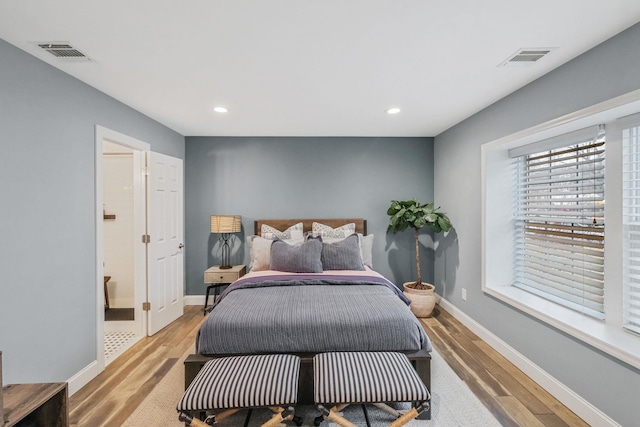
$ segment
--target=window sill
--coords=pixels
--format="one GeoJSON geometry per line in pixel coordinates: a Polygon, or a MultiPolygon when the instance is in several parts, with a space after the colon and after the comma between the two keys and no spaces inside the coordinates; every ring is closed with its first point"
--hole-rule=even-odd
{"type": "Polygon", "coordinates": [[[483,291],[488,294],[592,346],[640,370],[640,337],[623,329],[619,326],[609,325],[604,322],[579,313],[512,286],[483,287],[483,291]]]}

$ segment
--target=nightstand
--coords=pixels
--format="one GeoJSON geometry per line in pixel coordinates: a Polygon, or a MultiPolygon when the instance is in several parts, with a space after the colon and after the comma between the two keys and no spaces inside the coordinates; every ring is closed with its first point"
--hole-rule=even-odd
{"type": "Polygon", "coordinates": [[[69,426],[68,394],[68,383],[32,383],[30,384],[9,384],[0,389],[3,394],[5,420],[0,419],[1,425],[12,426],[40,426],[63,427],[69,426]]]}
{"type": "Polygon", "coordinates": [[[204,271],[204,283],[210,285],[207,285],[204,309],[204,313],[206,314],[210,292],[213,287],[214,291],[214,303],[219,291],[219,287],[228,285],[243,276],[246,272],[246,265],[237,265],[227,269],[222,269],[218,266],[212,267],[204,271]]]}

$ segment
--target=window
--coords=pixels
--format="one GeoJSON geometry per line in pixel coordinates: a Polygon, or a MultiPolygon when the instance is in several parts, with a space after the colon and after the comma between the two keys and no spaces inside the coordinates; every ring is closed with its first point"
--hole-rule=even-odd
{"type": "Polygon", "coordinates": [[[597,126],[511,150],[516,174],[514,181],[514,286],[570,308],[597,318],[604,318],[604,263],[605,143],[604,126],[597,126]]]}
{"type": "Polygon", "coordinates": [[[484,292],[636,368],[640,366],[640,90],[584,109],[485,144],[482,148],[482,288],[484,292]]]}
{"type": "Polygon", "coordinates": [[[623,158],[623,249],[623,326],[632,331],[640,333],[640,115],[635,115],[617,121],[622,134],[623,158]]]}

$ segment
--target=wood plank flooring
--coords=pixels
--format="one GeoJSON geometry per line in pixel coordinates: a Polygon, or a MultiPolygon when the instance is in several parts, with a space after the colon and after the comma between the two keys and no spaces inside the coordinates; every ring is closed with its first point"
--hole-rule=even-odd
{"type": "Polygon", "coordinates": [[[120,426],[133,412],[149,393],[185,352],[194,346],[196,333],[203,319],[202,306],[185,306],[184,315],[152,337],[143,338],[121,356],[108,365],[105,371],[72,396],[69,401],[70,412],[69,417],[70,426],[105,426],[113,427],[120,426]]]}
{"type": "MultiPolygon", "coordinates": [[[[548,427],[577,426],[588,426],[584,422],[440,307],[436,307],[436,316],[421,320],[437,351],[503,426],[544,426],[548,427]]],[[[203,319],[201,306],[185,306],[185,315],[152,337],[145,338],[109,365],[105,371],[70,398],[70,425],[76,427],[118,426],[127,419],[166,373],[178,360],[181,355],[194,345],[196,332],[203,319]]]]}
{"type": "Polygon", "coordinates": [[[433,317],[420,320],[431,340],[435,349],[503,426],[536,426],[559,427],[565,426],[578,427],[588,425],[551,395],[447,312],[437,306],[433,317]]]}

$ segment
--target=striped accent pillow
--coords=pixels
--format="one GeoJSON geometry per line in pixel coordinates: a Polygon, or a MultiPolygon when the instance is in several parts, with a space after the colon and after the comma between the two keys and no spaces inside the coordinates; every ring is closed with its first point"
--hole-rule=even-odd
{"type": "Polygon", "coordinates": [[[290,245],[283,241],[279,240],[274,240],[271,246],[270,266],[269,269],[279,271],[297,273],[322,273],[323,269],[321,259],[321,255],[323,246],[321,241],[317,240],[307,240],[304,244],[297,246],[290,245]]]}
{"type": "Polygon", "coordinates": [[[268,265],[270,270],[286,271],[292,273],[322,273],[322,263],[321,259],[322,251],[322,241],[313,239],[305,242],[299,246],[293,246],[281,240],[274,240],[271,246],[271,263],[268,265]]]}
{"type": "Polygon", "coordinates": [[[365,270],[363,262],[359,239],[358,235],[354,233],[350,236],[342,240],[332,243],[322,243],[321,261],[323,270],[365,270]]]}
{"type": "Polygon", "coordinates": [[[405,354],[394,352],[334,352],[317,354],[313,359],[314,369],[314,398],[316,404],[398,402],[423,401],[429,400],[430,394],[408,359],[405,354]]]}
{"type": "Polygon", "coordinates": [[[278,406],[295,404],[297,399],[300,358],[294,355],[279,354],[275,355],[258,355],[226,357],[211,360],[206,363],[185,392],[177,406],[177,411],[187,411],[278,406]]]}

